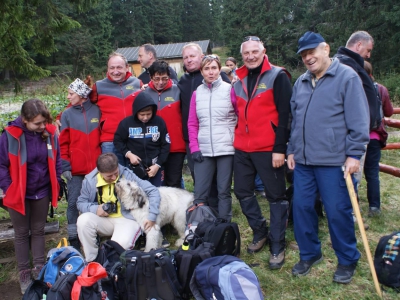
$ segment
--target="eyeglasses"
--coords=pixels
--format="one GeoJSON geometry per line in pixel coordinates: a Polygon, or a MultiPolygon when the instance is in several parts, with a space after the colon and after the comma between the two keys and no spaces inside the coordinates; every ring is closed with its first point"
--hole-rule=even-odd
{"type": "Polygon", "coordinates": [[[158,81],[167,82],[169,79],[169,77],[154,77],[151,79],[155,82],[160,82],[158,81]]]}
{"type": "Polygon", "coordinates": [[[202,60],[209,59],[214,59],[219,61],[219,57],[215,55],[208,55],[204,56],[202,60]]]}
{"type": "Polygon", "coordinates": [[[255,36],[246,36],[245,38],[244,36],[243,42],[250,41],[257,41],[261,42],[261,39],[259,37],[255,36]]]}

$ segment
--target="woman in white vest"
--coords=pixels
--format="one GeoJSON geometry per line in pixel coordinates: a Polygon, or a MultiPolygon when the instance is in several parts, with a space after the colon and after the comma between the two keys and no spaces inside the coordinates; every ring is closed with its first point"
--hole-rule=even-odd
{"type": "Polygon", "coordinates": [[[236,105],[236,97],[233,89],[230,84],[223,81],[220,76],[221,64],[218,56],[214,55],[203,56],[200,70],[203,76],[203,83],[194,92],[191,99],[188,123],[189,141],[190,150],[194,161],[195,183],[195,203],[204,203],[208,204],[208,199],[211,185],[214,173],[216,173],[218,196],[218,205],[209,204],[215,206],[218,210],[219,217],[230,221],[232,216],[232,200],[230,190],[232,181],[234,146],[233,148],[234,130],[237,122],[236,105]]]}

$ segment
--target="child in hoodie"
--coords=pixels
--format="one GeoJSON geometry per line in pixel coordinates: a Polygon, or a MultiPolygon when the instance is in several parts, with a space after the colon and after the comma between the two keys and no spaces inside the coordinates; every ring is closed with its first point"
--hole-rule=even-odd
{"type": "Polygon", "coordinates": [[[121,121],[114,136],[114,145],[130,162],[133,167],[137,167],[140,163],[147,170],[142,179],[148,180],[155,186],[160,187],[163,181],[163,166],[168,157],[170,149],[170,140],[166,125],[163,119],[156,115],[157,111],[157,106],[148,94],[142,92],[137,95],[132,107],[132,115],[126,118],[121,121]]]}

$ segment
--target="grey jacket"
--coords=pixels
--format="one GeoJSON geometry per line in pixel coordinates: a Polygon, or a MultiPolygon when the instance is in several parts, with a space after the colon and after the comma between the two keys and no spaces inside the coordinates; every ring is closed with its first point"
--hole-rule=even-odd
{"type": "Polygon", "coordinates": [[[317,82],[314,89],[312,85],[312,74],[308,71],[298,78],[294,86],[291,101],[291,109],[293,118],[291,128],[291,134],[288,146],[287,154],[294,154],[294,159],[296,163],[307,165],[336,166],[342,166],[348,156],[359,157],[365,152],[365,147],[369,141],[369,116],[368,105],[360,78],[354,70],[340,63],[338,59],[334,59],[327,71],[317,82]]]}
{"type": "MultiPolygon", "coordinates": [[[[77,206],[78,210],[82,213],[89,212],[96,214],[98,206],[97,197],[97,187],[96,189],[98,171],[96,167],[92,172],[85,176],[82,186],[81,193],[77,201],[77,206]]],[[[141,187],[148,197],[149,201],[149,211],[148,220],[155,221],[157,216],[159,213],[160,195],[158,189],[149,182],[148,181],[139,179],[134,173],[127,168],[119,165],[119,171],[120,177],[123,177],[129,180],[137,182],[138,186],[141,187]]],[[[124,217],[130,219],[134,219],[127,209],[126,210],[121,202],[121,212],[124,217]]]]}

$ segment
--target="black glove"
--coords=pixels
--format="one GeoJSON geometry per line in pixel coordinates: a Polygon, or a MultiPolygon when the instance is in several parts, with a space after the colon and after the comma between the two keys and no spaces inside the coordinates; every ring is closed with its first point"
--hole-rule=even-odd
{"type": "Polygon", "coordinates": [[[204,158],[201,152],[202,151],[197,151],[193,153],[192,154],[192,159],[196,162],[200,163],[203,162],[204,158]]]}

